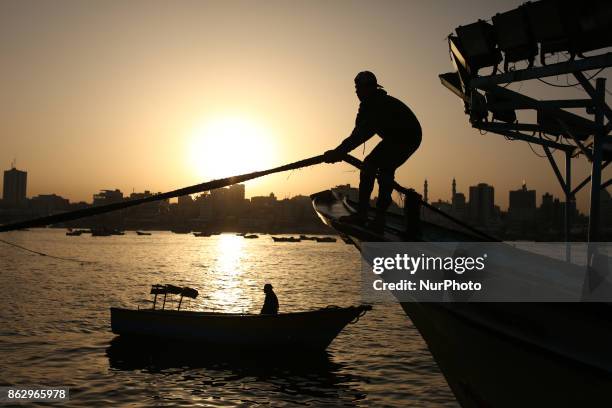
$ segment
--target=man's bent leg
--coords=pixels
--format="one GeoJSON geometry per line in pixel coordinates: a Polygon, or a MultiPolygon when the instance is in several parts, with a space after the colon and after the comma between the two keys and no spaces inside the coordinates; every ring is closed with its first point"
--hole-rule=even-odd
{"type": "Polygon", "coordinates": [[[407,159],[413,154],[417,147],[387,145],[381,154],[385,157],[384,164],[380,166],[378,175],[379,191],[376,207],[376,217],[371,229],[383,231],[386,220],[386,212],[392,202],[392,196],[394,181],[394,176],[396,169],[406,162],[407,159]]]}
{"type": "Polygon", "coordinates": [[[360,173],[359,196],[359,211],[366,213],[369,207],[369,203],[371,194],[373,190],[376,176],[376,168],[366,158],[360,173]]]}
{"type": "Polygon", "coordinates": [[[380,169],[378,177],[379,188],[378,197],[376,204],[376,215],[374,221],[369,226],[373,231],[383,233],[386,221],[386,211],[392,202],[391,195],[393,190],[394,174],[394,169],[384,168],[386,169],[380,169]]]}
{"type": "Polygon", "coordinates": [[[387,148],[383,141],[376,146],[368,156],[364,159],[360,174],[359,199],[360,208],[367,212],[371,195],[373,190],[377,172],[385,161],[385,159],[388,154],[386,152],[387,148]]]}
{"type": "Polygon", "coordinates": [[[393,189],[395,168],[384,168],[380,170],[378,179],[379,183],[379,191],[378,198],[376,204],[376,210],[385,213],[392,201],[392,195],[393,189]]]}
{"type": "Polygon", "coordinates": [[[374,148],[374,149],[364,160],[362,165],[360,174],[359,195],[358,212],[347,217],[342,221],[362,224],[367,221],[367,214],[369,207],[370,196],[373,190],[381,155],[381,143],[374,148]]]}

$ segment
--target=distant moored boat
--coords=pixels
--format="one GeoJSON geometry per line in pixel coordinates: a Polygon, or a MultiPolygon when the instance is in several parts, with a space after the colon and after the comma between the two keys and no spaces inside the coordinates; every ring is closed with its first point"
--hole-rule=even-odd
{"type": "Polygon", "coordinates": [[[322,243],[332,243],[337,241],[337,239],[332,237],[316,237],[316,241],[322,243]]]}
{"type": "Polygon", "coordinates": [[[300,242],[301,240],[300,238],[290,237],[275,237],[273,236],[272,238],[274,242],[300,242]]]}
{"type": "Polygon", "coordinates": [[[111,231],[103,228],[99,229],[92,229],[92,233],[91,231],[92,236],[108,236],[112,235],[111,231]]]}
{"type": "Polygon", "coordinates": [[[312,236],[300,235],[300,239],[303,240],[309,240],[316,241],[316,237],[312,236]]]}

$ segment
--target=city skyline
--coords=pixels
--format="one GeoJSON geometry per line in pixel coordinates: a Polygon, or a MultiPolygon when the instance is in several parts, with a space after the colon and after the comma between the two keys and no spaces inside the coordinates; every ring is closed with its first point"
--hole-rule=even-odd
{"type": "MultiPolygon", "coordinates": [[[[510,142],[494,135],[481,135],[471,128],[460,103],[440,83],[437,75],[451,70],[445,36],[457,27],[521,5],[522,0],[472,1],[469,5],[446,1],[432,3],[388,1],[383,5],[358,0],[347,7],[341,2],[266,2],[255,7],[247,2],[99,2],[87,4],[70,0],[44,4],[25,0],[0,3],[0,29],[6,41],[0,42],[0,50],[6,57],[0,79],[3,92],[0,96],[0,164],[14,160],[33,174],[31,194],[57,193],[77,201],[89,199],[91,186],[115,186],[123,191],[166,191],[220,177],[268,168],[320,154],[338,144],[352,129],[358,104],[353,87],[354,74],[367,68],[375,73],[390,94],[404,100],[415,112],[424,128],[421,148],[395,174],[399,184],[419,189],[425,177],[429,178],[431,197],[447,197],[447,180],[456,177],[465,187],[483,181],[506,191],[516,187],[516,180],[527,179],[532,187],[561,197],[562,191],[546,160],[535,155],[524,142],[510,142]]],[[[246,183],[253,196],[276,190],[280,196],[313,193],[342,183],[358,184],[358,173],[346,164],[322,165],[287,174],[275,175],[246,183]]],[[[510,85],[510,89],[536,90],[539,98],[584,97],[576,88],[555,89],[533,81],[510,85]]],[[[588,163],[579,158],[572,169],[576,183],[589,174],[588,163]]],[[[583,212],[588,205],[588,188],[578,193],[577,204],[583,212]]],[[[376,144],[373,139],[352,153],[361,159],[376,144]]],[[[500,197],[500,205],[507,206],[508,197],[500,197]]]]}
{"type": "MultiPolygon", "coordinates": [[[[272,192],[266,195],[246,197],[246,187],[244,183],[178,197],[175,204],[166,199],[146,203],[114,213],[89,217],[55,225],[59,227],[100,229],[120,231],[127,229],[144,229],[182,231],[246,232],[251,231],[270,233],[329,233],[314,211],[310,197],[303,195],[280,199],[272,192]]],[[[457,227],[454,223],[436,211],[432,211],[433,207],[460,222],[464,222],[488,232],[501,239],[535,239],[539,238],[560,239],[568,214],[573,240],[586,234],[588,218],[577,210],[574,201],[567,207],[565,203],[548,192],[543,193],[538,206],[535,191],[524,184],[518,189],[508,191],[510,205],[506,210],[495,204],[495,187],[485,183],[469,186],[468,194],[458,191],[457,182],[453,179],[451,185],[451,201],[440,199],[423,206],[421,216],[422,220],[449,227],[457,227]]],[[[14,168],[4,172],[4,180],[8,181],[10,196],[0,201],[0,223],[13,222],[78,210],[84,210],[90,207],[112,205],[127,200],[148,198],[157,194],[148,190],[126,194],[118,189],[100,190],[92,195],[92,203],[74,202],[54,194],[25,197],[27,173],[14,168]]],[[[612,230],[612,197],[607,191],[601,196],[602,215],[602,229],[607,233],[612,230]]],[[[357,200],[359,189],[348,184],[334,186],[332,190],[353,200],[357,200]]],[[[392,211],[402,213],[401,199],[396,202],[392,211]]],[[[424,188],[428,185],[425,179],[424,188]]]]}
{"type": "MultiPolygon", "coordinates": [[[[162,193],[161,192],[153,193],[152,190],[146,189],[138,192],[134,188],[131,192],[125,192],[128,196],[124,196],[124,190],[117,188],[104,188],[96,190],[90,194],[91,200],[73,200],[56,192],[51,192],[27,195],[27,171],[13,167],[4,171],[5,175],[1,181],[3,186],[2,190],[3,194],[0,198],[0,203],[8,204],[4,201],[7,189],[4,187],[7,179],[7,173],[18,173],[23,183],[23,187],[19,189],[24,198],[31,200],[38,197],[53,196],[66,200],[71,204],[85,203],[89,205],[95,205],[97,199],[105,200],[107,194],[120,194],[120,199],[142,198],[143,196],[162,193]]],[[[425,201],[434,204],[447,204],[456,205],[455,198],[460,198],[464,204],[471,202],[467,198],[474,196],[473,189],[478,189],[483,187],[494,189],[497,187],[483,182],[479,182],[472,186],[466,186],[467,196],[457,184],[457,179],[453,177],[451,183],[449,183],[449,195],[445,197],[439,197],[432,199],[425,190],[429,188],[429,181],[425,179],[421,190],[416,190],[423,196],[425,201]]],[[[248,182],[238,184],[245,199],[266,197],[273,195],[281,199],[290,199],[294,197],[304,196],[308,196],[312,193],[297,193],[292,195],[282,196],[277,193],[279,192],[271,191],[262,195],[246,194],[248,182]]],[[[512,201],[512,193],[522,190],[525,190],[527,185],[526,180],[522,180],[520,187],[515,190],[507,190],[508,194],[508,205],[504,207],[498,204],[493,196],[490,198],[493,204],[501,209],[505,208],[507,210],[511,207],[512,201]]],[[[543,203],[545,194],[562,200],[562,196],[557,196],[549,191],[545,191],[542,195],[535,195],[535,205],[538,206],[543,203]]],[[[343,186],[352,187],[351,183],[338,184],[334,187],[343,186]]],[[[214,190],[192,195],[194,196],[209,194],[214,190]]],[[[170,202],[180,202],[180,197],[170,202]]],[[[397,193],[394,193],[394,201],[397,201],[397,193]]],[[[534,193],[538,190],[532,189],[534,193]]],[[[483,217],[488,217],[486,213],[483,217]]]]}

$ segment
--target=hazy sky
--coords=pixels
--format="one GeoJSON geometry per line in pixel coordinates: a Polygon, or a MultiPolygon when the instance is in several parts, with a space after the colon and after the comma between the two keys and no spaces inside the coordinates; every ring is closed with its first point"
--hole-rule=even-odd
{"type": "MultiPolygon", "coordinates": [[[[71,199],[91,201],[92,194],[100,189],[119,188],[126,193],[146,190],[165,191],[219,177],[278,165],[315,155],[336,146],[352,129],[358,104],[352,81],[358,70],[373,70],[389,93],[405,101],[418,115],[424,131],[422,147],[395,175],[399,183],[422,190],[423,179],[428,178],[431,198],[450,199],[451,179],[457,177],[458,190],[467,193],[469,185],[484,181],[496,186],[496,202],[506,208],[509,189],[519,188],[523,181],[537,190],[538,200],[546,190],[559,196],[561,190],[546,160],[536,156],[524,142],[509,142],[494,134],[481,135],[470,127],[459,100],[439,84],[438,74],[452,70],[445,38],[455,27],[516,7],[522,1],[237,1],[43,1],[5,0],[0,3],[0,142],[0,168],[8,168],[12,159],[17,158],[17,168],[28,170],[28,196],[53,192],[71,199]]],[[[345,164],[319,166],[247,183],[247,196],[276,192],[280,197],[311,193],[342,183],[357,184],[358,174],[345,164]]],[[[534,96],[578,97],[578,92],[533,86],[534,96]]],[[[584,159],[575,162],[575,182],[588,173],[584,159]]],[[[376,137],[367,143],[366,153],[380,140],[376,137]]],[[[586,191],[578,197],[581,208],[586,205],[586,191]]],[[[363,158],[362,146],[353,153],[363,158]]]]}

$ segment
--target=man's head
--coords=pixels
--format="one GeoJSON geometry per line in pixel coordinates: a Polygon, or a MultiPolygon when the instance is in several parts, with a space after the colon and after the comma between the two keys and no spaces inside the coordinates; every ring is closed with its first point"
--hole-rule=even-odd
{"type": "Polygon", "coordinates": [[[269,293],[272,292],[273,286],[270,284],[268,283],[264,285],[264,289],[263,289],[265,293],[269,293]]]}
{"type": "Polygon", "coordinates": [[[383,87],[378,84],[376,76],[372,72],[368,71],[363,71],[358,73],[354,80],[355,84],[356,93],[360,101],[362,101],[375,93],[377,89],[381,88],[383,87]]]}

